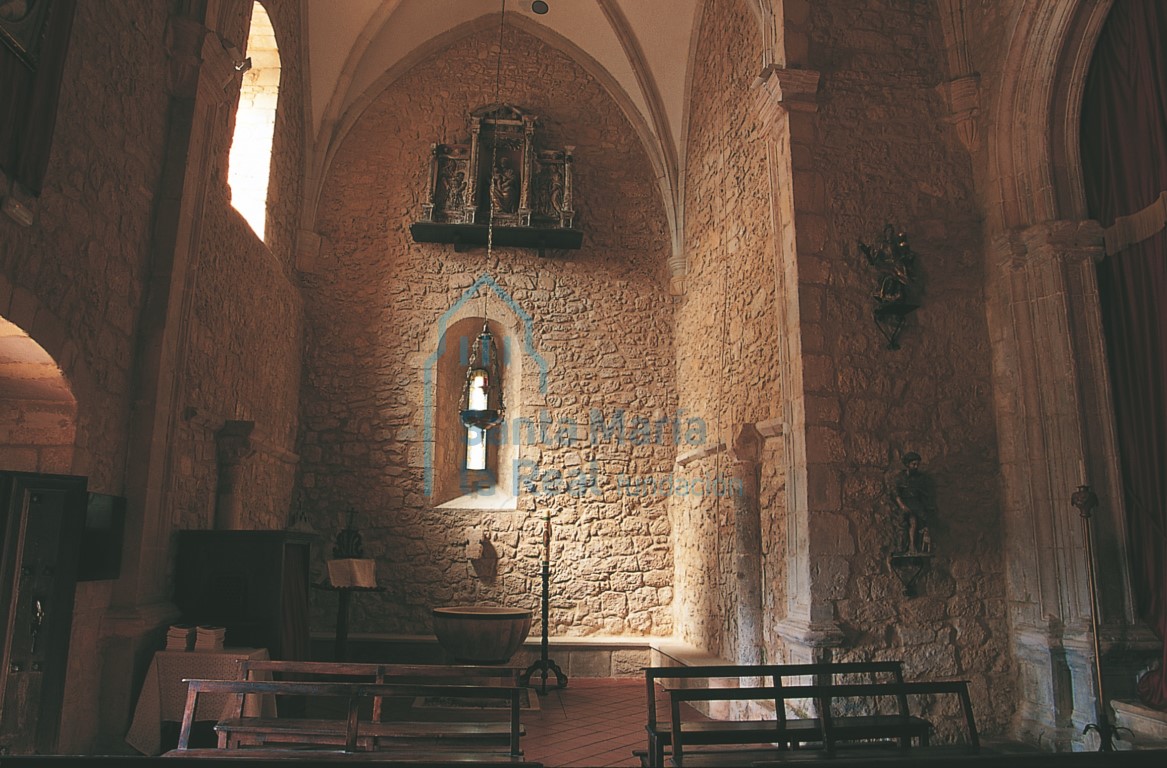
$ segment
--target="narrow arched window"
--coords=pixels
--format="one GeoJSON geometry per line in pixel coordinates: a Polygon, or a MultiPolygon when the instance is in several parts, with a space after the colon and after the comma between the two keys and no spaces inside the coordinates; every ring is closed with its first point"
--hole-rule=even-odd
{"type": "Polygon", "coordinates": [[[260,239],[264,240],[273,140],[281,74],[281,64],[274,30],[269,15],[261,4],[256,2],[253,7],[245,54],[251,63],[242,80],[228,167],[228,180],[232,206],[240,213],[260,239]]]}
{"type": "Polygon", "coordinates": [[[507,419],[521,415],[520,391],[521,357],[508,353],[515,333],[500,322],[477,315],[452,322],[442,335],[435,358],[433,399],[424,418],[432,430],[432,446],[429,453],[432,501],[435,506],[455,508],[514,509],[516,502],[514,490],[518,444],[506,421],[487,428],[466,424],[462,415],[467,411],[488,412],[504,401],[507,419]],[[491,365],[478,366],[472,352],[473,345],[482,332],[485,323],[495,340],[494,354],[498,355],[497,381],[491,381],[491,365]],[[495,399],[491,393],[493,387],[501,387],[505,398],[495,399]]]}
{"type": "MultiPolygon", "coordinates": [[[[466,469],[472,471],[482,471],[487,469],[487,448],[485,431],[479,427],[467,426],[466,469]]],[[[488,408],[488,382],[486,372],[480,370],[475,372],[468,384],[468,410],[484,410],[488,408]]]]}

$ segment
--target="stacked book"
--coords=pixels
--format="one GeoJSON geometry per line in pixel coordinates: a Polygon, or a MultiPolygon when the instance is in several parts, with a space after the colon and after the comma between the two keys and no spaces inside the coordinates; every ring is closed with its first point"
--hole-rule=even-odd
{"type": "Polygon", "coordinates": [[[198,626],[195,637],[194,650],[199,651],[218,651],[223,649],[224,645],[225,631],[225,627],[209,626],[198,626]]]}
{"type": "Polygon", "coordinates": [[[185,624],[176,624],[170,626],[167,632],[165,650],[170,651],[186,651],[191,650],[195,640],[195,634],[196,630],[194,626],[185,624]]]}

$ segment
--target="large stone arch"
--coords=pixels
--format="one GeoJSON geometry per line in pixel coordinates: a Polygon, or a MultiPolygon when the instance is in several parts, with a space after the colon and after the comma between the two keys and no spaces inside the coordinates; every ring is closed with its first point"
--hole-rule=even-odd
{"type": "MultiPolygon", "coordinates": [[[[345,134],[323,185],[317,223],[323,242],[320,273],[304,277],[306,337],[302,475],[308,509],[354,508],[371,516],[364,545],[404,575],[399,590],[353,608],[352,627],[397,633],[429,630],[429,606],[460,600],[530,600],[537,575],[519,553],[536,536],[535,490],[523,490],[512,509],[435,508],[426,492],[426,362],[437,348],[440,319],[460,320],[459,309],[524,333],[521,408],[534,426],[522,432],[525,478],[545,469],[565,473],[577,465],[591,472],[591,455],[579,457],[567,440],[577,427],[589,445],[592,406],[609,425],[618,411],[655,418],[674,409],[673,304],[667,283],[668,225],[653,166],[626,117],[609,92],[575,60],[508,23],[502,33],[513,71],[501,96],[547,119],[544,138],[552,146],[574,140],[581,167],[620,195],[582,195],[580,213],[590,223],[584,246],[562,257],[541,259],[529,249],[493,247],[486,251],[412,242],[407,224],[418,215],[415,190],[423,189],[430,141],[461,139],[467,111],[490,97],[496,62],[478,55],[499,33],[492,28],[453,42],[391,83],[345,134]],[[487,584],[466,558],[466,548],[489,532],[498,551],[498,567],[487,584]],[[502,293],[537,321],[530,342],[550,363],[546,395],[540,390],[538,362],[527,355],[526,330],[502,293]],[[340,445],[353,443],[346,424],[368,424],[377,449],[344,459],[340,445]],[[497,282],[483,311],[473,283],[487,276],[497,282]],[[601,360],[612,372],[603,382],[584,361],[601,360]],[[558,97],[546,83],[556,83],[574,98],[558,97]],[[334,423],[324,411],[347,414],[334,423]],[[335,472],[337,460],[350,468],[335,472]],[[563,441],[556,429],[566,423],[563,441]]],[[[552,608],[551,632],[668,635],[672,628],[667,513],[664,496],[637,500],[635,508],[592,494],[577,506],[598,519],[642,529],[660,554],[651,563],[653,585],[641,603],[629,604],[624,575],[635,563],[607,547],[583,549],[562,572],[579,610],[552,608]],[[601,574],[600,591],[585,593],[592,583],[572,572],[601,574]]],[[[619,451],[607,449],[617,433],[597,439],[596,475],[615,479],[629,473],[619,451]]],[[[649,445],[643,473],[669,471],[673,444],[649,445]]],[[[538,501],[581,515],[549,493],[538,501]]]]}
{"type": "Polygon", "coordinates": [[[1135,673],[1154,650],[1153,637],[1135,621],[1128,574],[1125,530],[1110,387],[1094,263],[1104,255],[1101,225],[1087,217],[1079,145],[1082,94],[1091,56],[1112,2],[1083,0],[1027,0],[1013,17],[989,135],[986,182],[986,295],[993,359],[1007,534],[1008,599],[1012,616],[1012,645],[1020,678],[1017,728],[1021,736],[1055,750],[1079,746],[1095,737],[1082,731],[1098,717],[1091,630],[1091,609],[1084,526],[1069,497],[1077,485],[1088,483],[1102,501],[1091,522],[1098,572],[1104,684],[1108,700],[1132,695],[1135,673]]]}
{"type": "Polygon", "coordinates": [[[998,204],[989,210],[991,225],[1004,229],[1023,227],[1060,219],[1083,219],[1086,215],[1079,146],[1079,123],[1083,88],[1091,56],[1113,0],[1028,0],[1016,18],[1003,70],[1004,74],[996,107],[996,128],[990,148],[998,204]]]}
{"type": "Polygon", "coordinates": [[[71,359],[76,359],[70,343],[62,340],[54,354],[23,328],[33,326],[43,331],[54,322],[50,314],[16,306],[11,314],[22,318],[24,327],[0,315],[0,398],[0,466],[8,470],[61,474],[75,473],[75,448],[78,425],[78,405],[73,388],[58,363],[62,351],[71,359]]]}

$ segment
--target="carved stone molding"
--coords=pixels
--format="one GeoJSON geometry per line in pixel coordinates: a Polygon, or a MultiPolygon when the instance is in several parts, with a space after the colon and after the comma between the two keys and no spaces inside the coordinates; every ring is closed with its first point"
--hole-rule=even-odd
{"type": "Polygon", "coordinates": [[[212,104],[221,105],[226,103],[233,93],[229,87],[242,72],[241,63],[231,54],[239,55],[234,46],[210,30],[203,24],[191,18],[173,16],[169,20],[166,32],[166,47],[169,58],[169,89],[173,95],[182,98],[192,98],[199,96],[209,99],[212,104]]]}
{"type": "Polygon", "coordinates": [[[1167,226],[1167,191],[1163,191],[1151,204],[1141,210],[1126,216],[1117,217],[1112,226],[1107,228],[1104,233],[1106,255],[1113,255],[1132,245],[1149,238],[1161,231],[1167,226]]]}
{"type": "Polygon", "coordinates": [[[942,83],[938,88],[946,99],[950,113],[945,121],[954,126],[958,137],[965,148],[971,152],[980,148],[979,116],[980,84],[978,75],[970,74],[942,83]]]}
{"type": "Polygon", "coordinates": [[[791,69],[769,66],[759,76],[755,83],[762,117],[770,123],[772,111],[780,105],[788,110],[816,112],[818,108],[817,95],[821,76],[818,71],[805,69],[791,69]]]}
{"type": "Polygon", "coordinates": [[[202,51],[202,66],[198,83],[200,96],[209,100],[209,103],[221,106],[226,104],[234,95],[233,85],[236,79],[242,76],[243,70],[228,49],[231,45],[216,34],[208,34],[203,38],[202,51]]]}
{"type": "MultiPolygon", "coordinates": [[[[247,440],[253,453],[259,453],[285,464],[296,465],[300,458],[298,454],[280,445],[278,439],[267,433],[260,426],[256,425],[249,434],[247,440]]],[[[220,416],[203,413],[193,406],[187,406],[182,412],[182,419],[209,432],[219,432],[219,427],[225,424],[236,423],[229,420],[225,420],[220,416]]],[[[237,422],[247,424],[254,422],[237,422]]]]}
{"type": "Polygon", "coordinates": [[[796,660],[823,660],[822,650],[842,646],[845,638],[837,623],[832,620],[822,621],[805,621],[797,618],[781,620],[776,628],[796,660]]]}
{"type": "Polygon", "coordinates": [[[311,273],[316,273],[323,238],[316,232],[305,229],[300,229],[297,236],[296,247],[296,269],[302,272],[311,273]]]}
{"type": "Polygon", "coordinates": [[[948,80],[937,87],[946,99],[950,113],[947,121],[955,127],[959,139],[969,151],[979,149],[980,139],[977,121],[979,117],[979,77],[972,69],[968,48],[968,38],[965,26],[965,0],[937,0],[940,23],[943,32],[948,66],[948,80]]]}
{"type": "Polygon", "coordinates": [[[209,31],[202,23],[189,18],[173,16],[168,21],[165,40],[167,53],[169,57],[169,75],[168,86],[172,94],[178,96],[193,97],[196,92],[202,58],[203,42],[209,31]]]}
{"type": "Polygon", "coordinates": [[[1104,243],[1104,233],[1100,224],[1094,220],[1060,220],[1044,222],[1025,228],[1018,233],[1030,253],[1038,253],[1052,251],[1069,254],[1075,253],[1092,254],[1102,250],[1104,243]]]}

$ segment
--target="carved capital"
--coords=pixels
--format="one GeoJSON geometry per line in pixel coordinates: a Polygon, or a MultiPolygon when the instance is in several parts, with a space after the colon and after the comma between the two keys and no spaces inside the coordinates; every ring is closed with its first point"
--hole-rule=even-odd
{"type": "Polygon", "coordinates": [[[763,438],[753,422],[735,425],[730,452],[731,457],[736,460],[753,464],[760,460],[763,442],[763,438]]]}
{"type": "Polygon", "coordinates": [[[232,469],[255,451],[251,441],[251,434],[255,426],[255,421],[229,420],[215,433],[216,449],[220,471],[232,469]]]}
{"type": "Polygon", "coordinates": [[[317,273],[318,263],[321,247],[322,239],[318,233],[305,229],[300,229],[297,234],[296,247],[296,267],[299,271],[307,273],[317,273]]]}
{"type": "Polygon", "coordinates": [[[778,622],[777,631],[783,641],[794,648],[790,648],[792,655],[801,659],[812,659],[821,660],[825,649],[844,646],[845,635],[835,620],[809,620],[804,617],[789,617],[778,622]]]}
{"type": "Polygon", "coordinates": [[[958,137],[967,150],[974,151],[980,147],[980,139],[978,121],[980,116],[979,103],[980,90],[979,75],[972,73],[940,84],[937,88],[944,97],[948,105],[950,114],[946,119],[955,128],[958,137]]]}
{"type": "Polygon", "coordinates": [[[239,55],[234,46],[226,42],[200,22],[186,17],[175,16],[170,18],[166,32],[166,47],[169,58],[169,87],[172,94],[181,98],[203,97],[216,105],[226,103],[230,94],[228,87],[239,74],[232,51],[239,55]]]}
{"type": "Polygon", "coordinates": [[[817,111],[817,96],[821,73],[813,70],[780,68],[775,66],[768,66],[758,78],[755,84],[760,113],[766,122],[772,121],[774,111],[780,108],[788,110],[817,111]]]}
{"type": "Polygon", "coordinates": [[[166,50],[169,58],[169,89],[174,95],[193,98],[196,92],[202,58],[203,43],[209,31],[202,23],[189,18],[173,16],[169,19],[165,35],[166,50]]]}

